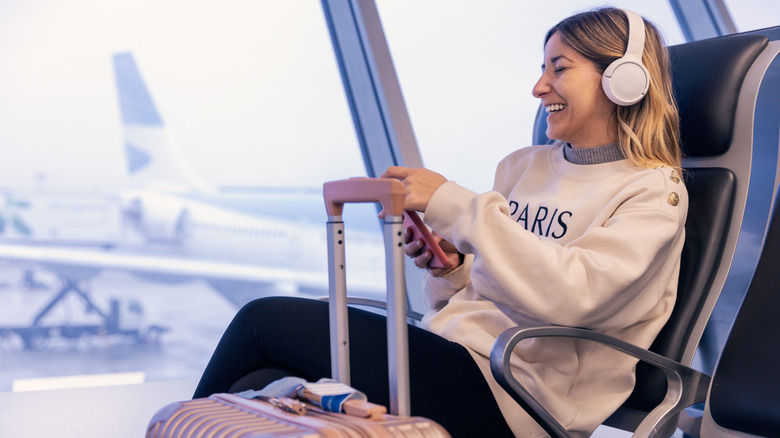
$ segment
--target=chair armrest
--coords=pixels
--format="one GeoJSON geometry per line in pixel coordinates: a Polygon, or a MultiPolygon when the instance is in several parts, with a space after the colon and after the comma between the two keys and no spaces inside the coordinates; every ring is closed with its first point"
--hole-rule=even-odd
{"type": "MultiPolygon", "coordinates": [[[[359,297],[347,297],[347,303],[351,305],[355,305],[376,308],[387,311],[387,305],[385,301],[359,297]]],[[[421,313],[410,310],[412,309],[407,309],[407,318],[415,325],[421,321],[424,315],[421,313]]],[[[316,299],[322,301],[328,301],[330,297],[325,296],[316,298],[316,299]]]]}
{"type": "Polygon", "coordinates": [[[539,404],[511,373],[510,359],[515,346],[524,339],[540,337],[565,337],[589,340],[602,344],[662,369],[667,377],[667,393],[664,399],[640,424],[634,433],[634,437],[653,437],[663,425],[686,407],[705,401],[711,377],[665,357],[610,336],[587,329],[553,326],[524,329],[515,327],[504,331],[497,339],[491,351],[490,363],[492,374],[497,381],[533,419],[553,437],[570,437],[568,433],[547,410],[539,404]]]}

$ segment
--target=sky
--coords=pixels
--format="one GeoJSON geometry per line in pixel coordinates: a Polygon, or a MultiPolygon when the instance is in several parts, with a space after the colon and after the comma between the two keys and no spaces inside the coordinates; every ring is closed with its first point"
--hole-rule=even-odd
{"type": "Polygon", "coordinates": [[[340,172],[362,166],[351,121],[319,2],[314,0],[293,2],[277,7],[268,2],[245,2],[167,1],[11,0],[0,3],[0,145],[6,157],[0,161],[0,186],[13,184],[50,190],[66,186],[84,190],[102,189],[124,184],[123,141],[111,57],[115,52],[132,52],[173,140],[184,150],[192,167],[209,181],[219,185],[311,185],[339,177],[336,168],[323,166],[336,149],[344,149],[340,172]],[[304,171],[295,166],[303,156],[315,163],[304,171]]]}
{"type": "MultiPolygon", "coordinates": [[[[5,0],[0,3],[0,158],[0,186],[49,191],[111,191],[126,183],[123,138],[111,61],[113,53],[132,52],[174,143],[181,147],[191,167],[207,181],[219,186],[319,186],[323,181],[361,175],[365,172],[319,0],[271,1],[250,0],[215,2],[200,0],[5,0]]],[[[463,0],[376,0],[424,164],[478,191],[489,190],[495,165],[505,154],[530,143],[532,122],[539,102],[529,93],[540,72],[543,33],[570,13],[604,3],[589,1],[532,2],[509,0],[478,2],[463,0]]],[[[618,2],[659,24],[671,45],[683,40],[667,1],[624,0],[618,2]]],[[[745,2],[767,12],[780,4],[772,0],[737,2],[738,26],[751,18],[767,20],[766,15],[746,12],[745,2]]],[[[760,21],[749,26],[763,27],[760,21]]]]}

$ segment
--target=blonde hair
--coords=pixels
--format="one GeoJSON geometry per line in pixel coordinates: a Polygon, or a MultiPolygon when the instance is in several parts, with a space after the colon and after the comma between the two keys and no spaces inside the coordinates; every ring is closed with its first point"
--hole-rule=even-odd
{"type": "MultiPolygon", "coordinates": [[[[618,124],[618,140],[625,157],[634,164],[641,167],[653,167],[664,165],[681,171],[681,158],[678,108],[673,93],[668,52],[661,35],[653,24],[643,19],[645,23],[645,42],[642,61],[649,73],[649,88],[644,98],[637,103],[629,106],[617,106],[616,117],[618,124]]],[[[612,62],[624,55],[628,40],[628,19],[622,10],[614,8],[602,8],[577,14],[563,20],[548,31],[544,44],[557,32],[564,43],[591,61],[599,72],[603,72],[612,62]]]]}

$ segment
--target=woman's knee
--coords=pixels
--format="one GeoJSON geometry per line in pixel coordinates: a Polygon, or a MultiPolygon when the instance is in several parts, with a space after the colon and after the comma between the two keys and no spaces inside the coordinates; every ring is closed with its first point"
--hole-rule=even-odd
{"type": "Polygon", "coordinates": [[[299,314],[303,308],[310,306],[312,301],[317,302],[315,300],[293,297],[264,297],[255,299],[247,303],[239,309],[234,319],[249,319],[253,321],[261,321],[268,318],[275,319],[282,315],[299,314]]]}

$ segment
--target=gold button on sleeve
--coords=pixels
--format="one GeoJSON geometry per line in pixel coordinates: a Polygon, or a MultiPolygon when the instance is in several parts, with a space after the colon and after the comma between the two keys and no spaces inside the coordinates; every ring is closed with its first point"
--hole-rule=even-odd
{"type": "Polygon", "coordinates": [[[679,203],[680,198],[679,197],[678,193],[674,192],[672,192],[668,197],[668,203],[673,206],[677,206],[679,203]]]}

